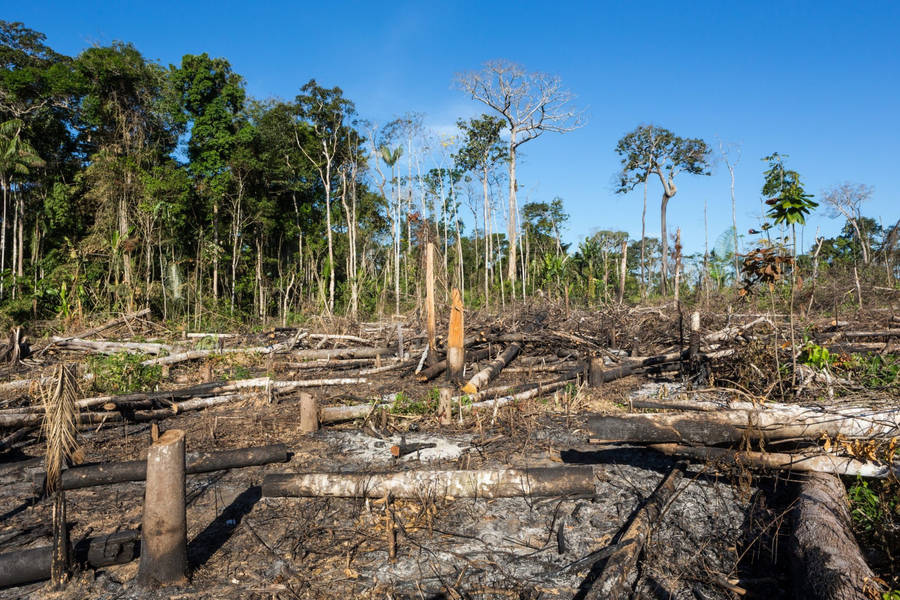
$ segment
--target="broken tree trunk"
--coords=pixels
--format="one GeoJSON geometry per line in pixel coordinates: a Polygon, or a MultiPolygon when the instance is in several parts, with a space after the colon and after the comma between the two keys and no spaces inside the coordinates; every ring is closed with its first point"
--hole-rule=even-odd
{"type": "MultiPolygon", "coordinates": [[[[99,568],[105,566],[130,562],[138,556],[140,547],[140,530],[127,530],[107,535],[84,539],[74,546],[74,559],[76,563],[92,568],[99,568]]],[[[52,547],[48,546],[0,555],[0,588],[11,587],[48,579],[51,573],[52,547]]]]}
{"type": "MultiPolygon", "coordinates": [[[[191,453],[186,455],[185,473],[192,474],[261,465],[279,462],[288,462],[288,449],[282,444],[266,446],[244,448],[229,450],[191,453]]],[[[73,467],[62,472],[61,483],[62,489],[69,490],[132,481],[143,481],[147,476],[147,462],[142,460],[73,467]]],[[[44,473],[34,474],[33,484],[35,491],[44,490],[44,473]]]]}
{"type": "Polygon", "coordinates": [[[185,583],[187,578],[185,479],[185,445],[184,430],[168,430],[148,450],[146,487],[142,523],[141,558],[137,578],[138,583],[143,586],[176,585],[185,583]]]}
{"type": "Polygon", "coordinates": [[[826,454],[796,453],[774,453],[750,451],[736,451],[731,449],[689,446],[674,444],[654,444],[649,447],[664,454],[683,457],[706,462],[726,462],[736,465],[764,469],[774,469],[804,472],[813,472],[828,473],[853,477],[857,476],[883,479],[892,475],[896,477],[900,476],[900,463],[888,465],[860,461],[852,458],[826,454]]]}
{"type": "Polygon", "coordinates": [[[467,384],[462,387],[462,391],[467,394],[476,394],[482,388],[499,375],[503,368],[516,357],[521,349],[520,343],[512,343],[495,359],[479,372],[471,378],[467,384]]]}
{"type": "Polygon", "coordinates": [[[794,510],[794,526],[790,547],[795,559],[792,564],[795,584],[795,596],[815,600],[846,600],[872,597],[879,587],[873,581],[874,575],[862,556],[852,530],[849,504],[843,484],[833,475],[815,474],[809,476],[801,485],[797,504],[794,510]]]}
{"type": "Polygon", "coordinates": [[[464,330],[464,317],[462,300],[460,292],[457,288],[453,288],[451,295],[451,307],[447,345],[447,367],[448,379],[455,384],[459,384],[462,380],[465,361],[464,330]]]}
{"type": "Polygon", "coordinates": [[[584,596],[585,600],[595,600],[626,597],[625,588],[634,577],[633,571],[652,527],[660,517],[663,509],[671,498],[682,475],[682,469],[677,465],[666,475],[652,495],[638,511],[619,537],[614,551],[608,558],[602,571],[593,582],[584,596]]]}
{"type": "Polygon", "coordinates": [[[798,408],[794,410],[725,410],[717,412],[691,413],[626,414],[611,416],[592,416],[587,425],[593,439],[601,442],[682,443],[711,445],[736,442],[746,439],[775,440],[793,438],[816,439],[824,434],[833,437],[840,435],[849,438],[889,437],[900,434],[900,409],[881,411],[863,408],[828,412],[798,408]]]}
{"type": "Polygon", "coordinates": [[[441,471],[410,471],[378,474],[366,473],[332,473],[270,474],[264,478],[261,494],[266,497],[294,497],[327,496],[365,498],[380,498],[389,493],[395,498],[414,499],[429,496],[440,498],[482,498],[590,495],[594,494],[596,474],[592,466],[516,469],[441,471]]]}

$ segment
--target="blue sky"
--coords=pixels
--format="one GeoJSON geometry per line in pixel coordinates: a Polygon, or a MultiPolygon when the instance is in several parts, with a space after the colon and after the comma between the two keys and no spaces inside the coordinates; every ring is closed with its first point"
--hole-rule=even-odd
{"type": "MultiPolygon", "coordinates": [[[[129,40],[148,58],[177,64],[183,54],[204,52],[229,59],[253,96],[292,98],[308,79],[342,87],[363,117],[382,123],[409,110],[424,113],[428,125],[443,131],[459,118],[477,115],[483,108],[452,87],[453,76],[496,57],[517,61],[529,69],[558,74],[590,115],[586,127],[565,135],[548,134],[522,147],[524,157],[519,169],[520,201],[562,197],[571,216],[566,238],[575,242],[597,229],[623,229],[640,236],[641,192],[614,195],[612,182],[619,165],[614,149],[617,140],[640,123],[653,122],[686,137],[701,137],[715,147],[717,140],[740,145],[742,158],[736,169],[739,232],[758,224],[764,156],[774,151],[789,154],[788,165],[799,171],[808,191],[817,194],[845,180],[873,185],[876,193],[863,212],[891,226],[900,216],[896,143],[900,130],[900,48],[896,36],[900,15],[899,2],[527,2],[257,2],[51,2],[18,3],[3,10],[3,17],[45,33],[55,50],[73,55],[90,45],[129,40]]],[[[670,232],[681,226],[687,252],[702,250],[704,235],[703,204],[708,202],[710,245],[731,222],[728,172],[719,164],[711,177],[681,177],[668,216],[670,232]]],[[[834,235],[843,224],[820,207],[805,229],[807,246],[818,226],[825,235],[834,235]]],[[[651,181],[648,197],[648,234],[658,234],[660,183],[651,181]]]]}

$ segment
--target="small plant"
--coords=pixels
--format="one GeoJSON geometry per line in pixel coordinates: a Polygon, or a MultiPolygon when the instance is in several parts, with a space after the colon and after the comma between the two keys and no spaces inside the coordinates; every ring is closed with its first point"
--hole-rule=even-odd
{"type": "Polygon", "coordinates": [[[836,357],[830,353],[828,349],[811,342],[808,342],[804,347],[800,357],[800,362],[805,365],[819,369],[825,368],[829,366],[834,362],[836,357]]]}
{"type": "Polygon", "coordinates": [[[423,415],[432,413],[436,411],[438,406],[438,399],[431,394],[422,400],[414,400],[402,392],[398,392],[390,412],[394,414],[419,415],[423,415]]]}
{"type": "Polygon", "coordinates": [[[881,500],[876,492],[869,487],[869,483],[860,477],[858,477],[856,482],[849,488],[848,494],[852,506],[851,515],[854,521],[863,531],[868,533],[872,531],[881,519],[881,515],[883,508],[881,500]]]}
{"type": "Polygon", "coordinates": [[[88,359],[89,367],[94,376],[93,387],[100,392],[113,393],[128,393],[152,389],[161,381],[162,369],[159,365],[147,366],[142,364],[148,357],[142,354],[130,354],[125,352],[106,356],[95,356],[88,359]]]}

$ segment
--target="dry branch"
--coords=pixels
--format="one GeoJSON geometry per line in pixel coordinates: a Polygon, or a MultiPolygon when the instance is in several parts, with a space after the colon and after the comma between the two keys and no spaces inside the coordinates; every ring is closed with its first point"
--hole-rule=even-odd
{"type": "Polygon", "coordinates": [[[620,535],[614,551],[608,558],[602,571],[584,596],[585,600],[594,600],[625,597],[625,588],[633,578],[633,571],[652,527],[660,517],[663,510],[675,491],[676,485],[682,475],[682,469],[674,466],[647,501],[636,513],[630,523],[620,535]]]}

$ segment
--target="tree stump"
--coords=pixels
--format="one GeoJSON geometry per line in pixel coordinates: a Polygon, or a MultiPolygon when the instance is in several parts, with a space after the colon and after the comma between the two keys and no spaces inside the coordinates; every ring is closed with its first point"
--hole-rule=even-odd
{"type": "Polygon", "coordinates": [[[184,430],[167,430],[150,448],[148,454],[145,500],[143,509],[141,555],[137,580],[140,585],[148,586],[163,585],[180,585],[187,582],[185,485],[185,447],[184,430]]]}
{"type": "Polygon", "coordinates": [[[300,430],[304,433],[312,433],[317,431],[319,427],[319,423],[318,404],[316,399],[310,394],[305,392],[300,394],[300,430]]]}

